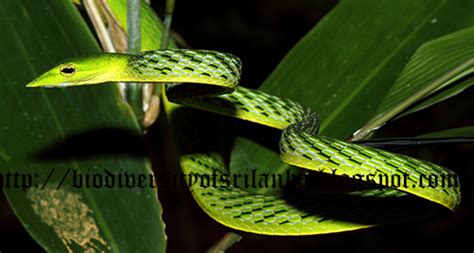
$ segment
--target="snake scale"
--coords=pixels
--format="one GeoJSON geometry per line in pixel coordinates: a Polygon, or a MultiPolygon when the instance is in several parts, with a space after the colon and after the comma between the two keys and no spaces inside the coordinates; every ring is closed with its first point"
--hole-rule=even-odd
{"type": "MultiPolygon", "coordinates": [[[[407,193],[438,204],[454,211],[460,203],[460,188],[459,183],[452,187],[415,187],[424,175],[440,178],[455,174],[447,169],[431,163],[414,159],[409,157],[317,135],[320,120],[316,112],[295,102],[258,91],[238,86],[241,73],[241,61],[233,55],[214,51],[201,50],[169,49],[148,51],[133,55],[129,54],[101,54],[68,60],[51,69],[27,85],[29,87],[63,87],[98,84],[108,82],[134,82],[179,83],[167,86],[166,95],[169,100],[184,105],[246,120],[282,130],[280,141],[280,156],[283,161],[291,165],[323,173],[354,176],[361,175],[396,175],[407,178],[410,187],[369,189],[346,193],[357,198],[356,204],[364,205],[366,199],[377,199],[404,197],[407,193]]],[[[290,204],[282,195],[268,195],[248,192],[245,188],[232,187],[201,187],[197,184],[190,186],[193,196],[206,213],[219,222],[235,229],[256,233],[274,235],[306,235],[330,233],[364,228],[378,224],[353,221],[346,217],[333,216],[330,212],[335,211],[317,202],[307,205],[290,204]]],[[[224,184],[221,175],[227,172],[227,167],[222,158],[214,153],[197,153],[180,156],[180,162],[184,173],[210,174],[217,173],[219,184],[224,184]]],[[[363,180],[375,183],[364,176],[363,180]]]]}

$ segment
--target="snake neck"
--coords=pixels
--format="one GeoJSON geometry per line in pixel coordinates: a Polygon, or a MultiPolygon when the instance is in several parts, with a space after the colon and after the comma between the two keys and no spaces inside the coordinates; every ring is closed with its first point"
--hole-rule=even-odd
{"type": "Polygon", "coordinates": [[[182,82],[197,83],[212,85],[235,87],[239,82],[241,71],[241,65],[240,60],[236,57],[231,55],[213,51],[203,50],[185,50],[176,49],[172,50],[165,50],[147,51],[128,57],[127,73],[125,73],[125,77],[133,81],[158,82],[173,82],[178,83],[182,82]]]}

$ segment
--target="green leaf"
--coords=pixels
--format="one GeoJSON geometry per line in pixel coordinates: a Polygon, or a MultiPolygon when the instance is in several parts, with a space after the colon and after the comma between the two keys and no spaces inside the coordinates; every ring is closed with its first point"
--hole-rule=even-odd
{"type": "Polygon", "coordinates": [[[397,119],[418,111],[422,110],[452,97],[462,92],[474,84],[474,77],[467,76],[447,87],[442,89],[438,92],[434,92],[433,95],[428,96],[426,99],[418,103],[413,107],[402,113],[398,116],[394,118],[397,119]]]}
{"type": "Polygon", "coordinates": [[[68,0],[43,0],[33,1],[5,0],[0,3],[0,25],[4,39],[0,40],[0,88],[2,96],[0,103],[0,171],[3,175],[20,175],[25,189],[14,187],[14,180],[4,191],[11,206],[23,225],[37,242],[49,252],[85,251],[126,252],[164,252],[166,244],[160,204],[157,199],[157,190],[149,187],[118,187],[119,178],[115,176],[115,188],[77,187],[80,173],[84,180],[87,173],[98,184],[100,176],[105,177],[107,171],[112,174],[147,175],[152,175],[139,128],[130,109],[120,98],[115,85],[108,85],[69,89],[27,89],[24,85],[40,74],[64,59],[81,55],[97,53],[99,49],[93,37],[77,11],[68,0]]]}
{"type": "Polygon", "coordinates": [[[470,126],[466,127],[463,127],[444,130],[426,134],[421,135],[416,138],[418,138],[422,139],[431,138],[470,138],[474,137],[474,126],[470,126]]]}
{"type": "Polygon", "coordinates": [[[472,42],[474,39],[474,26],[442,37],[426,43],[421,46],[412,57],[392,88],[379,106],[377,111],[377,115],[358,132],[356,139],[362,138],[372,130],[378,128],[407,108],[440,90],[436,95],[411,109],[406,114],[422,109],[447,98],[462,91],[474,83],[472,78],[465,78],[471,76],[474,72],[474,45],[472,42]]]}
{"type": "Polygon", "coordinates": [[[425,134],[414,137],[402,137],[380,138],[375,138],[368,140],[363,140],[357,143],[376,148],[390,147],[399,146],[417,146],[439,144],[449,144],[474,143],[474,126],[467,126],[469,127],[454,128],[425,134]]]}
{"type": "MultiPolygon", "coordinates": [[[[413,1],[365,0],[363,1],[342,1],[311,30],[286,56],[260,88],[264,91],[279,96],[289,98],[311,107],[320,113],[322,119],[320,133],[322,135],[345,139],[374,116],[377,108],[394,83],[398,75],[419,46],[428,41],[466,27],[474,25],[474,16],[472,12],[474,2],[469,0],[457,1],[419,0],[413,1]]],[[[288,167],[278,161],[278,146],[265,147],[258,138],[239,137],[235,142],[230,167],[243,173],[250,168],[256,168],[269,173],[284,172],[288,167]]]]}

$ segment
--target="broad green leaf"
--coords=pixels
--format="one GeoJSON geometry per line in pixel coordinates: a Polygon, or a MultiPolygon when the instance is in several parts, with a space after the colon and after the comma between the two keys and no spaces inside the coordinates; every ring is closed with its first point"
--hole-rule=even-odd
{"type": "MultiPolygon", "coordinates": [[[[81,55],[97,53],[99,49],[88,28],[71,2],[60,0],[41,0],[33,1],[5,0],[0,3],[0,25],[4,39],[0,40],[0,88],[2,96],[0,103],[0,173],[21,173],[25,179],[31,178],[31,185],[25,180],[25,190],[6,186],[4,191],[11,206],[23,225],[37,242],[49,252],[131,252],[164,252],[166,244],[163,224],[156,189],[148,187],[118,187],[119,178],[115,176],[115,188],[78,187],[78,174],[98,178],[108,173],[125,176],[125,172],[136,177],[152,175],[139,128],[129,107],[122,102],[115,85],[111,85],[66,89],[27,89],[24,85],[40,74],[64,59],[81,55]],[[76,174],[76,187],[73,183],[76,174]]],[[[96,179],[96,184],[102,181],[96,179]]]]}
{"type": "MultiPolygon", "coordinates": [[[[311,30],[286,56],[260,88],[264,91],[279,96],[293,99],[311,107],[320,113],[322,120],[320,134],[337,138],[345,139],[374,116],[377,108],[414,52],[425,42],[470,26],[474,25],[474,16],[472,12],[474,2],[469,0],[456,1],[422,0],[409,1],[375,0],[365,0],[361,1],[342,1],[311,30]]],[[[257,138],[240,138],[236,140],[230,165],[238,172],[244,172],[254,167],[268,173],[284,172],[288,167],[278,161],[277,146],[264,147],[265,143],[257,138]]]]}
{"type": "Polygon", "coordinates": [[[411,58],[409,62],[402,72],[394,85],[377,109],[376,116],[359,131],[356,139],[362,138],[372,130],[378,128],[407,108],[442,89],[437,95],[427,100],[410,110],[407,114],[421,109],[443,100],[452,95],[458,93],[474,83],[472,79],[464,79],[474,74],[474,45],[472,42],[474,39],[474,26],[442,37],[426,43],[421,46],[411,58]]]}

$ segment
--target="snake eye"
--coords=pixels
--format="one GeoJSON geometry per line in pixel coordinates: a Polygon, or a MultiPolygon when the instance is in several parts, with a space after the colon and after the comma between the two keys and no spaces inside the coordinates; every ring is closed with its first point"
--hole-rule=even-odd
{"type": "Polygon", "coordinates": [[[60,71],[61,75],[68,77],[73,75],[76,71],[76,69],[74,65],[70,64],[66,64],[62,66],[61,65],[60,71]]]}

